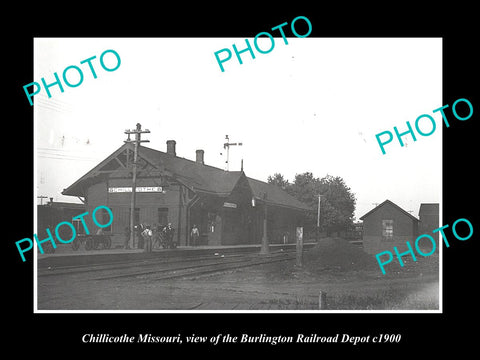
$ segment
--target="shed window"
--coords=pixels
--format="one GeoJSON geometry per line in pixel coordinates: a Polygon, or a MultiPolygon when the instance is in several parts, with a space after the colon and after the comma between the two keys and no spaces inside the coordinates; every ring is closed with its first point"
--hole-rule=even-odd
{"type": "Polygon", "coordinates": [[[393,241],[393,220],[382,220],[382,240],[385,241],[393,241]]]}

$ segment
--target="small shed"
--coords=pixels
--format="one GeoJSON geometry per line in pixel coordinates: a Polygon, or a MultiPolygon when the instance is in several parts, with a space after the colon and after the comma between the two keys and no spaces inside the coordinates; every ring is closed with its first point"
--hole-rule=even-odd
{"type": "Polygon", "coordinates": [[[439,232],[433,233],[431,232],[439,227],[439,203],[421,203],[419,211],[419,234],[429,234],[438,241],[439,232]]]}
{"type": "Polygon", "coordinates": [[[400,249],[406,249],[406,241],[414,242],[418,234],[419,224],[419,220],[408,212],[389,200],[386,200],[368,212],[359,219],[363,221],[363,248],[367,253],[374,254],[387,250],[391,251],[395,245],[400,249]]]}

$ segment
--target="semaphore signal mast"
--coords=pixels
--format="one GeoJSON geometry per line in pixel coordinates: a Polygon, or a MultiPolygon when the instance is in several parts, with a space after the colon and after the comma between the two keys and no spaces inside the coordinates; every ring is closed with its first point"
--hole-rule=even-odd
{"type": "Polygon", "coordinates": [[[225,137],[226,141],[224,144],[224,149],[226,149],[226,156],[227,158],[225,164],[226,162],[226,171],[229,171],[229,150],[230,146],[242,146],[242,143],[230,143],[229,140],[229,135],[226,135],[225,137]]]}

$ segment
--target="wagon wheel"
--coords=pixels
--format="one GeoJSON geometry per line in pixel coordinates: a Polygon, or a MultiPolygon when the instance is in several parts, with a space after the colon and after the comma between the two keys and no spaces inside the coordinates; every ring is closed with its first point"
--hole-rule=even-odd
{"type": "Polygon", "coordinates": [[[71,245],[73,250],[76,251],[79,249],[80,245],[80,241],[77,239],[73,239],[75,240],[71,243],[73,244],[71,245]]]}
{"type": "Polygon", "coordinates": [[[103,246],[104,244],[104,249],[109,249],[111,246],[112,241],[111,240],[110,236],[106,236],[104,240],[103,246]]]}
{"type": "Polygon", "coordinates": [[[85,242],[85,250],[87,250],[87,251],[92,249],[93,247],[93,239],[90,237],[88,237],[85,242]]]}

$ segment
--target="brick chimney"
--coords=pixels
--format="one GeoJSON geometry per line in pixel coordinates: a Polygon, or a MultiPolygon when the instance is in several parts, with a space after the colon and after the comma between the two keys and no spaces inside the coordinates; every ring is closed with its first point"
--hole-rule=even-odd
{"type": "Polygon", "coordinates": [[[174,140],[169,140],[166,142],[167,146],[167,154],[169,154],[175,156],[176,156],[176,141],[174,140]]]}
{"type": "Polygon", "coordinates": [[[204,165],[204,150],[196,150],[196,162],[200,164],[204,165]]]}

